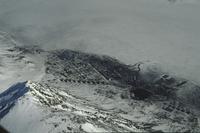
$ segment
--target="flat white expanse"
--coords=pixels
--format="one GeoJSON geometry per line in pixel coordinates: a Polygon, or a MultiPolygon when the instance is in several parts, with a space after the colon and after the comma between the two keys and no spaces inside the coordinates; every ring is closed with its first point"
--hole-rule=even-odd
{"type": "Polygon", "coordinates": [[[200,48],[200,0],[178,0],[175,2],[170,2],[167,0],[8,0],[0,0],[0,30],[10,33],[19,41],[27,45],[38,44],[43,46],[48,49],[65,48],[74,49],[89,52],[105,54],[113,56],[129,64],[139,61],[150,61],[157,62],[163,65],[165,69],[182,76],[200,83],[200,54],[199,56],[200,48]]]}

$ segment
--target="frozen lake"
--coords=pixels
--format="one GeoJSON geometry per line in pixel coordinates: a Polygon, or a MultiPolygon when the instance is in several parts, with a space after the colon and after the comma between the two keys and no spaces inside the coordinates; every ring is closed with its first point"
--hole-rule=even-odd
{"type": "Polygon", "coordinates": [[[200,48],[200,1],[196,0],[179,0],[175,1],[171,0],[8,0],[0,0],[0,30],[12,34],[15,39],[24,44],[28,45],[37,44],[49,49],[65,48],[79,50],[87,52],[97,53],[110,55],[119,59],[129,64],[141,61],[150,61],[162,64],[163,68],[188,79],[190,79],[200,83],[200,61],[200,54],[199,56],[200,48]]]}

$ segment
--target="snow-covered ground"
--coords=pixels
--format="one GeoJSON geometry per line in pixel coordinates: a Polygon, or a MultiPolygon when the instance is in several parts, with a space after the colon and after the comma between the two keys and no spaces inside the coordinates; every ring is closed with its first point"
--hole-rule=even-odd
{"type": "MultiPolygon", "coordinates": [[[[25,86],[30,89],[24,96],[15,98],[18,93],[19,87],[11,93],[4,95],[5,93],[0,94],[0,115],[6,109],[12,107],[8,114],[0,120],[0,124],[10,131],[18,133],[27,132],[27,133],[38,132],[84,131],[89,132],[97,131],[101,132],[108,131],[158,131],[160,130],[168,132],[193,131],[199,131],[199,109],[199,97],[200,87],[195,84],[200,84],[200,65],[199,61],[200,41],[200,19],[199,15],[200,9],[200,0],[55,0],[0,0],[0,93],[16,83],[31,80],[25,86]],[[161,100],[139,101],[131,99],[127,93],[125,100],[120,95],[126,93],[126,87],[121,88],[111,84],[91,85],[76,82],[72,83],[64,81],[69,75],[63,71],[66,66],[74,66],[64,60],[53,57],[48,60],[49,56],[56,51],[47,51],[63,48],[99,54],[103,54],[112,56],[127,64],[133,64],[137,62],[143,62],[141,69],[141,74],[146,78],[150,78],[150,82],[154,82],[154,77],[159,79],[163,72],[171,75],[176,79],[180,80],[180,88],[178,85],[175,91],[177,100],[161,100]],[[38,45],[44,48],[46,51],[34,50],[34,45],[38,45]],[[10,104],[5,104],[13,98],[14,95],[14,101],[11,100],[10,104]],[[23,45],[27,47],[17,47],[23,45]]],[[[90,72],[86,72],[84,76],[95,76],[105,82],[103,76],[92,68],[90,72]]],[[[79,73],[74,72],[72,79],[77,75],[80,76],[79,73]]]]}
{"type": "MultiPolygon", "coordinates": [[[[109,73],[109,69],[102,65],[98,64],[98,60],[105,60],[110,61],[110,67],[115,63],[116,66],[120,67],[120,71],[124,69],[125,64],[120,66],[120,62],[107,56],[100,56],[77,52],[73,52],[69,50],[49,51],[42,51],[34,47],[16,47],[11,43],[10,47],[3,47],[1,57],[4,62],[11,61],[14,67],[6,66],[2,66],[2,78],[14,70],[9,79],[5,79],[2,87],[11,84],[15,84],[0,95],[0,124],[9,131],[15,133],[50,132],[55,133],[72,131],[77,132],[83,131],[88,132],[124,132],[128,131],[137,132],[151,131],[178,132],[191,131],[195,132],[200,130],[199,119],[199,95],[200,87],[187,80],[180,79],[176,77],[171,78],[165,75],[162,79],[164,73],[160,70],[158,66],[154,64],[142,64],[140,73],[141,79],[145,85],[148,80],[151,83],[161,82],[167,79],[171,82],[167,89],[172,89],[171,95],[167,96],[152,92],[152,97],[142,100],[136,100],[131,97],[129,89],[130,85],[123,85],[123,81],[129,73],[117,81],[111,76],[116,74],[120,75],[128,71],[123,71],[119,73],[117,68],[113,67],[113,73],[109,73]],[[29,66],[29,63],[34,64],[39,64],[40,67],[27,68],[31,71],[25,71],[25,67],[29,66]],[[96,57],[92,66],[87,60],[91,60],[96,57]],[[26,81],[29,77],[32,81],[17,83],[17,81],[26,81]],[[95,62],[102,68],[95,67],[95,62]],[[105,73],[108,73],[109,79],[106,78],[105,73]],[[24,57],[20,60],[15,60],[22,57],[24,57]],[[25,61],[22,59],[29,59],[25,61]],[[25,74],[20,76],[20,74],[25,74]]],[[[151,91],[151,86],[148,86],[148,91],[151,91]]],[[[5,90],[4,87],[1,91],[5,90]]],[[[163,93],[167,91],[163,90],[163,93]]]]}
{"type": "Polygon", "coordinates": [[[5,33],[0,33],[0,85],[0,92],[1,92],[17,82],[29,80],[39,81],[44,73],[44,59],[40,54],[32,56],[31,54],[27,54],[25,55],[19,51],[13,51],[13,49],[17,44],[9,34],[5,33]]]}
{"type": "Polygon", "coordinates": [[[13,0],[9,1],[5,0],[0,0],[0,29],[13,35],[18,40],[27,45],[36,44],[42,45],[48,49],[63,48],[73,49],[90,52],[110,55],[130,64],[140,61],[152,61],[157,62],[163,65],[163,67],[172,72],[200,83],[199,58],[200,44],[200,25],[199,27],[200,19],[199,15],[200,9],[200,0],[56,0],[58,1],[52,0],[13,0]]]}
{"type": "MultiPolygon", "coordinates": [[[[194,132],[199,130],[198,119],[194,115],[175,110],[169,112],[162,107],[160,102],[136,101],[133,100],[128,102],[127,99],[122,99],[118,96],[111,98],[103,96],[91,94],[87,99],[83,99],[84,95],[82,97],[74,96],[66,91],[62,91],[57,88],[53,88],[46,84],[42,84],[35,82],[29,81],[25,83],[19,83],[13,86],[11,93],[5,93],[0,96],[3,100],[11,99],[5,105],[0,107],[0,115],[5,109],[10,112],[1,119],[0,124],[12,133],[40,133],[47,132],[51,133],[68,132],[131,132],[159,131],[170,132],[176,132],[192,131],[194,132]],[[23,95],[23,90],[29,91],[22,96],[16,98],[16,95],[23,95]],[[15,104],[14,108],[8,109],[11,103],[15,104]],[[111,106],[111,109],[106,109],[103,105],[111,106]],[[88,100],[92,97],[97,99],[94,101],[88,100]],[[110,105],[108,105],[108,100],[112,101],[110,105]],[[106,101],[100,101],[103,97],[106,101]]],[[[77,87],[71,87],[72,90],[77,87]]],[[[91,89],[91,85],[87,87],[91,89]]],[[[3,101],[0,101],[1,105],[3,101]]],[[[166,102],[165,106],[167,106],[166,102]]]]}

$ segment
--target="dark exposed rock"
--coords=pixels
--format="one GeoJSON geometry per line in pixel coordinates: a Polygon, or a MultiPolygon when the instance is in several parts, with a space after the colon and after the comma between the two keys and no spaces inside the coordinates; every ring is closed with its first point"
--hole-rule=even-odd
{"type": "Polygon", "coordinates": [[[143,100],[147,98],[148,98],[153,95],[151,92],[145,89],[141,88],[136,88],[138,89],[133,89],[132,88],[131,93],[134,93],[134,97],[132,94],[131,97],[131,98],[139,100],[143,100]]]}

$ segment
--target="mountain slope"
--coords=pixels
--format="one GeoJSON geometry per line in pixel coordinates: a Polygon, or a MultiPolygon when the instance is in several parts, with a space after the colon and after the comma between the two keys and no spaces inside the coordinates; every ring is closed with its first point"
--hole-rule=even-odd
{"type": "Polygon", "coordinates": [[[8,131],[16,133],[50,132],[54,133],[74,131],[75,132],[83,131],[88,132],[126,132],[130,131],[135,132],[152,132],[156,131],[171,132],[194,132],[199,131],[199,96],[200,87],[191,81],[172,75],[168,72],[164,72],[158,65],[150,62],[140,62],[134,65],[127,65],[114,58],[103,55],[98,55],[65,49],[61,50],[46,51],[36,46],[21,46],[11,39],[12,37],[6,34],[2,34],[0,39],[2,44],[0,56],[1,66],[0,78],[1,84],[0,105],[0,125],[4,126],[8,131]],[[7,86],[12,86],[6,90],[7,86]]]}
{"type": "MultiPolygon", "coordinates": [[[[34,83],[29,81],[25,84],[20,83],[12,87],[15,91],[23,89],[28,87],[29,91],[15,103],[16,105],[10,110],[9,114],[2,119],[2,125],[9,129],[9,131],[14,132],[32,132],[33,129],[37,127],[38,132],[43,132],[45,127],[45,132],[50,132],[67,131],[67,132],[71,130],[76,131],[103,131],[140,131],[135,126],[131,124],[125,119],[119,116],[115,116],[109,112],[99,109],[89,105],[86,101],[76,98],[62,91],[59,91],[50,87],[41,85],[42,84],[34,83]],[[16,125],[14,126],[8,126],[6,125],[16,125]],[[72,127],[67,127],[66,125],[71,126],[72,127]]],[[[13,94],[9,93],[12,100],[16,94],[22,94],[19,91],[13,94]]],[[[6,92],[1,98],[7,97],[6,92]]],[[[9,106],[10,104],[8,101],[7,103],[9,106]]]]}
{"type": "Polygon", "coordinates": [[[36,47],[32,46],[28,47],[22,46],[12,38],[12,36],[6,33],[1,33],[0,31],[0,84],[1,84],[0,88],[0,92],[12,85],[18,82],[29,80],[34,80],[39,81],[42,76],[45,72],[44,71],[44,61],[45,56],[40,53],[40,49],[36,47]]]}
{"type": "MultiPolygon", "coordinates": [[[[1,124],[10,131],[18,133],[23,132],[31,133],[37,131],[38,133],[47,132],[60,132],[79,131],[94,132],[116,131],[121,132],[130,131],[134,132],[155,131],[161,130],[162,131],[194,131],[198,129],[198,118],[196,118],[194,114],[188,113],[188,114],[175,109],[171,106],[179,106],[178,103],[169,102],[164,104],[166,106],[161,107],[161,102],[156,101],[153,103],[146,101],[133,101],[129,103],[125,100],[115,96],[113,101],[107,97],[105,101],[111,101],[111,105],[107,104],[107,108],[100,100],[96,101],[96,105],[88,100],[77,97],[56,88],[51,87],[46,84],[29,81],[25,83],[19,83],[15,85],[10,88],[5,92],[1,94],[1,106],[3,102],[5,106],[1,107],[0,115],[4,116],[1,120],[1,124]],[[120,108],[120,103],[125,104],[121,110],[120,108]],[[5,110],[9,113],[5,116],[5,110]],[[109,110],[109,106],[112,106],[109,110]]],[[[103,96],[98,98],[101,99],[103,96]]],[[[96,97],[95,95],[92,96],[96,97]]]]}

